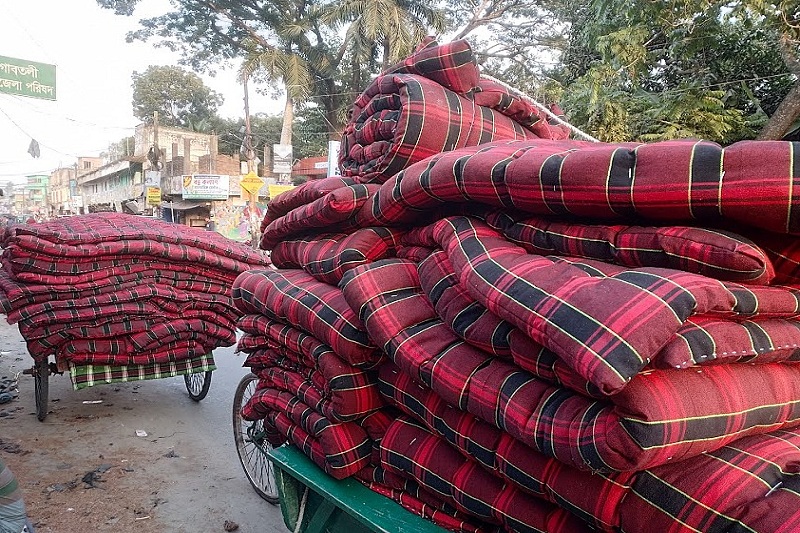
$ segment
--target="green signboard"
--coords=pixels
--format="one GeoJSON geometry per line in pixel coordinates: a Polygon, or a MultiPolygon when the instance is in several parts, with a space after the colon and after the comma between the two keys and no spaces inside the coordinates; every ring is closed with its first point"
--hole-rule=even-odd
{"type": "Polygon", "coordinates": [[[56,100],[56,66],[27,60],[0,56],[0,93],[5,93],[49,100],[56,100]]]}

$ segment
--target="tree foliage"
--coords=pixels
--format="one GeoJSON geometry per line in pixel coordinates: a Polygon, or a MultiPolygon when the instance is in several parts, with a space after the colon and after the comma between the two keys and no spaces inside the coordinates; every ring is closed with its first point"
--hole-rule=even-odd
{"type": "Polygon", "coordinates": [[[151,66],[143,73],[134,72],[132,76],[133,84],[133,112],[135,117],[147,123],[152,123],[155,111],[159,113],[159,123],[166,126],[179,127],[199,130],[198,125],[204,122],[208,123],[216,114],[217,108],[223,101],[222,96],[206,86],[200,77],[179,67],[169,66],[151,66]]]}
{"type": "MultiPolygon", "coordinates": [[[[381,69],[409,52],[426,32],[470,40],[483,72],[501,79],[543,102],[561,101],[572,123],[605,141],[654,140],[682,137],[700,137],[726,143],[751,137],[778,138],[793,128],[800,115],[800,63],[797,44],[800,36],[796,2],[753,0],[528,0],[304,0],[171,0],[172,10],[140,21],[140,27],[128,39],[150,40],[181,53],[182,63],[194,70],[211,70],[232,61],[243,66],[241,73],[255,84],[287,93],[283,139],[292,131],[313,154],[323,143],[313,143],[319,132],[336,139],[352,100],[381,69]]],[[[97,0],[98,4],[123,15],[132,15],[139,0],[97,0]]],[[[185,121],[196,129],[208,127],[200,116],[185,121]]]]}
{"type": "Polygon", "coordinates": [[[682,137],[700,137],[726,143],[756,136],[787,95],[794,82],[778,44],[780,37],[775,12],[770,14],[776,25],[765,24],[765,17],[755,17],[749,2],[725,2],[705,0],[660,1],[638,0],[594,0],[583,7],[572,5],[565,14],[571,21],[570,45],[561,74],[568,109],[579,125],[597,131],[603,140],[655,140],[682,137]],[[584,100],[588,88],[604,83],[606,95],[599,95],[599,100],[584,100]],[[607,111],[621,104],[628,110],[624,126],[614,125],[622,117],[617,113],[607,111]]]}

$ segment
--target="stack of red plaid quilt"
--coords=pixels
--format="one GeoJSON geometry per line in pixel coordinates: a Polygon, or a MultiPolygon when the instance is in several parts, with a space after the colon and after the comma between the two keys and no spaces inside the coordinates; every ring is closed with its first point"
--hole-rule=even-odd
{"type": "MultiPolygon", "coordinates": [[[[386,361],[369,361],[379,369],[379,388],[387,403],[405,414],[394,419],[379,439],[378,475],[391,474],[486,525],[510,531],[786,532],[800,530],[800,431],[800,240],[794,142],[745,142],[726,147],[695,141],[616,145],[534,140],[500,142],[442,153],[408,167],[379,186],[354,195],[355,182],[337,178],[310,183],[280,196],[264,224],[263,247],[272,249],[278,265],[297,280],[299,270],[345,299],[347,321],[359,324],[386,361]]],[[[295,307],[281,315],[308,333],[316,326],[295,307]]],[[[301,296],[307,311],[323,310],[301,296]]],[[[269,290],[285,291],[282,279],[269,290]]],[[[333,324],[332,311],[325,309],[326,323],[333,324]]]]}
{"type": "Polygon", "coordinates": [[[551,126],[538,108],[493,82],[481,79],[472,50],[466,41],[459,40],[440,45],[433,41],[426,41],[415,54],[381,74],[356,100],[350,112],[350,119],[343,132],[339,163],[343,175],[350,176],[363,183],[384,181],[411,164],[438,153],[503,139],[565,139],[569,131],[562,126],[551,126]]]}
{"type": "Polygon", "coordinates": [[[4,242],[0,280],[0,307],[10,323],[18,323],[31,355],[38,361],[53,355],[62,366],[105,365],[115,367],[165,365],[207,355],[216,347],[234,345],[237,320],[242,315],[231,301],[231,284],[242,271],[271,264],[266,255],[229,240],[216,233],[176,225],[149,218],[115,213],[100,213],[64,218],[46,223],[14,226],[4,242]]]}

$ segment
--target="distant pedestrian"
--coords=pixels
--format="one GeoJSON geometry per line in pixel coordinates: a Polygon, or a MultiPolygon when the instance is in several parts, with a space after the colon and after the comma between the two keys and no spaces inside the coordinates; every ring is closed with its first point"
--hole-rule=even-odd
{"type": "Polygon", "coordinates": [[[0,533],[33,533],[33,526],[27,518],[21,492],[16,479],[10,469],[0,460],[0,533]]]}

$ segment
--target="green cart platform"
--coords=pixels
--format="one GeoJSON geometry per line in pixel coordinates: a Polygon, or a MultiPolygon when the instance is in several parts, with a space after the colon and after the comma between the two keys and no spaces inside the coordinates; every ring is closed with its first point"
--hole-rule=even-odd
{"type": "Polygon", "coordinates": [[[370,490],[354,479],[337,480],[326,474],[294,446],[284,446],[270,451],[268,457],[273,463],[280,503],[285,524],[289,530],[308,533],[337,532],[357,533],[368,532],[407,533],[445,533],[443,529],[428,521],[411,513],[393,501],[370,490]]]}
{"type": "Polygon", "coordinates": [[[322,470],[294,446],[271,447],[266,439],[261,421],[251,422],[241,419],[241,408],[256,391],[257,379],[252,373],[243,377],[234,395],[233,410],[234,437],[241,464],[248,479],[258,494],[270,504],[280,503],[284,521],[289,530],[296,533],[357,533],[374,532],[397,533],[445,533],[444,529],[410,512],[392,500],[370,490],[354,479],[337,480],[322,470]]]}

